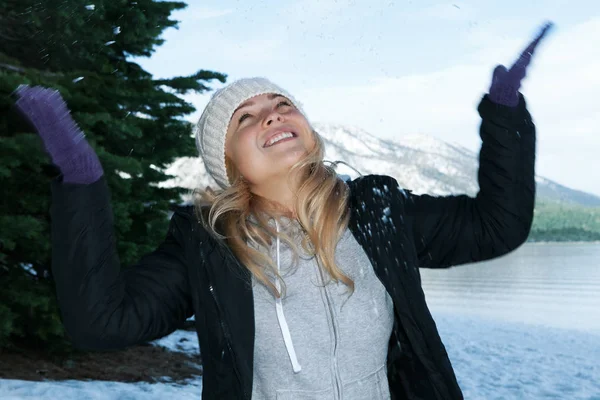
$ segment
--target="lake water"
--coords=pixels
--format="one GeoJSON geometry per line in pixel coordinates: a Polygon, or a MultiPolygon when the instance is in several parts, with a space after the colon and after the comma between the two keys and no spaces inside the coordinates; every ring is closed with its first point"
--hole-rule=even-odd
{"type": "Polygon", "coordinates": [[[421,269],[423,287],[432,313],[460,314],[483,317],[490,319],[579,330],[591,333],[600,333],[600,243],[567,243],[563,244],[527,243],[515,251],[501,258],[479,263],[438,270],[421,269]]]}
{"type": "MultiPolygon", "coordinates": [[[[516,399],[539,400],[600,400],[600,272],[600,244],[526,244],[516,251],[497,260],[442,270],[421,270],[425,293],[466,400],[499,400],[516,399]]],[[[168,383],[141,383],[133,384],[97,381],[54,381],[35,382],[0,379],[0,399],[52,400],[59,397],[63,400],[128,398],[141,400],[170,398],[195,399],[200,397],[202,380],[198,378],[185,385],[172,385],[168,383]]],[[[199,350],[195,332],[177,331],[156,342],[173,349],[197,354],[199,350]]]]}

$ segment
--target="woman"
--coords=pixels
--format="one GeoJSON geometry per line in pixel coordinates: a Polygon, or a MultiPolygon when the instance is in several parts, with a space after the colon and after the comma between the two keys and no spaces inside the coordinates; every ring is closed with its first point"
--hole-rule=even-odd
{"type": "Polygon", "coordinates": [[[534,195],[535,128],[518,89],[534,49],[551,25],[547,25],[511,68],[496,67],[489,93],[477,108],[482,118],[479,180],[480,192],[474,199],[466,196],[435,197],[403,191],[391,176],[367,176],[345,183],[323,161],[323,143],[291,94],[264,78],[241,79],[214,93],[198,122],[196,132],[197,145],[207,169],[221,188],[173,214],[165,242],[134,266],[121,270],[116,254],[109,194],[101,165],[56,90],[23,86],[16,91],[17,106],[35,127],[62,176],[53,183],[52,229],[53,269],[64,324],[75,345],[85,349],[116,349],[165,336],[194,314],[204,367],[203,399],[462,399],[462,394],[424,298],[418,267],[446,267],[498,257],[515,249],[527,239],[533,215],[534,195]]]}

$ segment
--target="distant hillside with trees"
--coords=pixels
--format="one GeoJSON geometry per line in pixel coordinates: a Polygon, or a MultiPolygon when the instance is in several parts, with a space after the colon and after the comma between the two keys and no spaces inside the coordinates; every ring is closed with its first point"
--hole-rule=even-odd
{"type": "Polygon", "coordinates": [[[538,200],[536,203],[534,220],[530,235],[528,240],[533,242],[546,241],[600,241],[600,207],[586,207],[586,206],[550,201],[538,200]]]}

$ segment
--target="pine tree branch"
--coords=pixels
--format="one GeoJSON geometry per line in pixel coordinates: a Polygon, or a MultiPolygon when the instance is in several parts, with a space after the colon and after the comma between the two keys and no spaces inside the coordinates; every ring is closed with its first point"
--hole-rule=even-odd
{"type": "MultiPolygon", "coordinates": [[[[26,69],[24,68],[4,63],[0,63],[0,68],[1,68],[12,71],[22,73],[26,73],[26,69]]],[[[62,74],[43,71],[38,71],[40,75],[45,76],[53,77],[62,76],[62,74]]]]}
{"type": "Polygon", "coordinates": [[[0,33],[0,39],[2,39],[8,41],[12,41],[14,42],[19,40],[19,39],[12,37],[6,35],[2,33],[0,33]]]}

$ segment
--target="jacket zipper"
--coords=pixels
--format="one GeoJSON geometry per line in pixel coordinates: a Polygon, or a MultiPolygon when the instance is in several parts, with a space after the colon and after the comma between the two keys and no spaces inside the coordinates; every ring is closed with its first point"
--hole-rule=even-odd
{"type": "MultiPolygon", "coordinates": [[[[333,367],[334,389],[334,398],[337,400],[342,400],[342,391],[341,378],[339,374],[339,370],[337,362],[337,358],[338,342],[339,331],[336,325],[335,318],[332,301],[330,298],[329,293],[325,284],[325,281],[323,276],[323,272],[319,269],[318,273],[321,279],[321,283],[324,285],[322,289],[324,290],[325,298],[327,303],[327,307],[331,320],[334,333],[333,367]]],[[[320,264],[318,264],[318,268],[320,269],[320,264]]]]}
{"type": "Polygon", "coordinates": [[[249,399],[249,397],[244,390],[242,382],[241,375],[238,369],[237,360],[233,351],[231,344],[231,338],[229,330],[227,325],[223,317],[223,313],[217,298],[213,285],[209,281],[209,290],[214,300],[219,314],[220,324],[222,328],[225,338],[228,349],[232,357],[233,363],[233,368],[236,375],[238,379],[242,393],[243,399],[249,399]]]}
{"type": "Polygon", "coordinates": [[[342,391],[341,378],[339,374],[339,369],[337,359],[338,344],[339,330],[336,325],[333,307],[332,302],[327,291],[327,287],[324,288],[328,305],[330,316],[332,321],[332,325],[334,333],[334,350],[333,354],[334,374],[334,378],[335,388],[336,392],[334,396],[337,399],[342,399],[342,391]]]}

